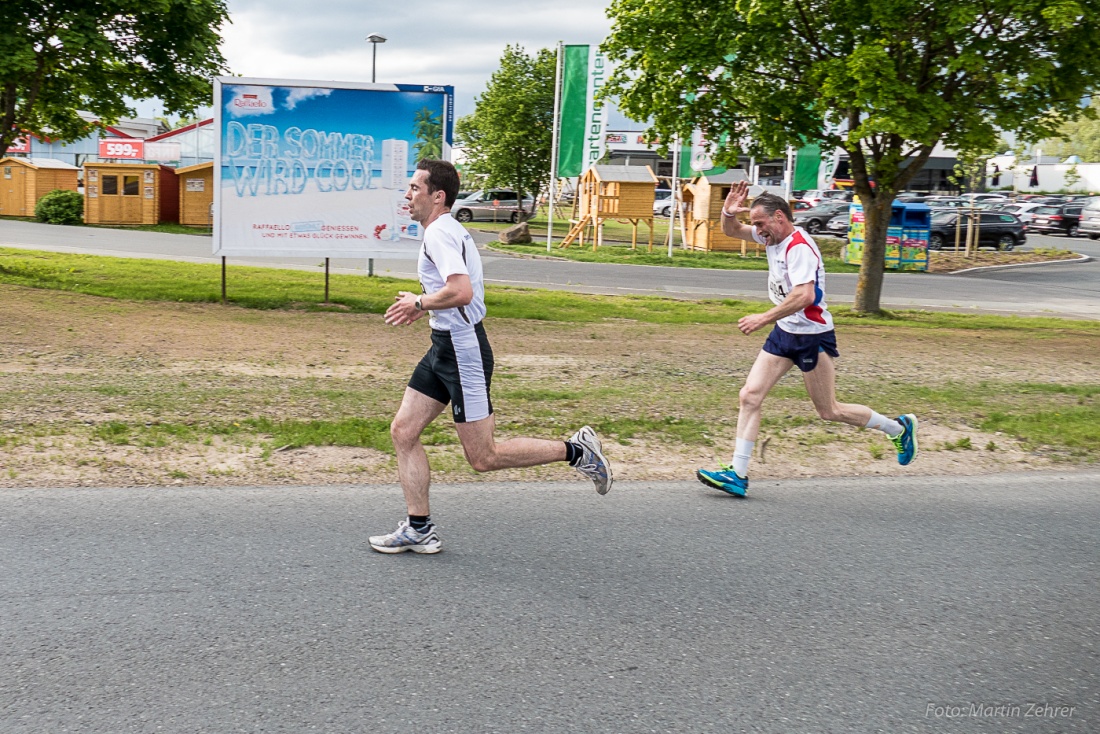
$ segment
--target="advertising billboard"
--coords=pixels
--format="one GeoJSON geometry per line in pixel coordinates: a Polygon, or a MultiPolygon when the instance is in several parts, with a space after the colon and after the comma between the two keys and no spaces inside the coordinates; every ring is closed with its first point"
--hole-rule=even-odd
{"type": "Polygon", "coordinates": [[[450,159],[453,122],[453,86],[407,85],[220,77],[215,82],[215,199],[214,254],[219,256],[382,258],[416,258],[422,231],[409,217],[404,195],[418,159],[427,158],[450,159]]]}

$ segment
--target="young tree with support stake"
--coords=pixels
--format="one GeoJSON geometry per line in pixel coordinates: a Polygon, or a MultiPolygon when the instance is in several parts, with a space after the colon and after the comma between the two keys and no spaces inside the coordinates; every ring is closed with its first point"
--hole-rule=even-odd
{"type": "MultiPolygon", "coordinates": [[[[460,119],[456,126],[456,137],[465,150],[468,168],[471,172],[486,175],[485,185],[489,187],[508,186],[516,191],[518,207],[521,212],[525,195],[531,194],[537,203],[538,196],[549,182],[552,141],[556,56],[553,50],[543,49],[529,56],[520,45],[507,47],[500,61],[500,68],[493,74],[484,93],[477,99],[474,113],[460,119]]],[[[534,207],[523,218],[534,213],[534,207]]]]}
{"type": "Polygon", "coordinates": [[[3,0],[0,4],[0,149],[1,158],[16,139],[27,133],[62,140],[75,140],[89,133],[95,125],[78,116],[77,110],[91,112],[107,125],[132,112],[125,99],[160,98],[167,113],[188,112],[210,101],[212,77],[227,71],[220,50],[220,27],[229,20],[223,0],[105,0],[93,3],[53,2],[46,0],[3,0]]]}
{"type": "MultiPolygon", "coordinates": [[[[614,0],[608,12],[614,26],[602,49],[618,65],[605,89],[631,118],[651,120],[651,133],[666,141],[698,129],[710,140],[744,141],[745,153],[776,155],[790,146],[819,141],[823,149],[842,148],[849,155],[852,179],[866,214],[866,234],[855,307],[860,312],[880,311],[886,236],[893,199],[921,169],[938,143],[963,152],[991,148],[1002,130],[1033,141],[1048,136],[1066,121],[1095,112],[1081,109],[1079,101],[1095,87],[1100,64],[1100,0],[1022,3],[1017,0],[885,0],[881,2],[769,0],[614,0]]],[[[719,154],[719,162],[732,162],[740,151],[730,146],[719,154]]]]}

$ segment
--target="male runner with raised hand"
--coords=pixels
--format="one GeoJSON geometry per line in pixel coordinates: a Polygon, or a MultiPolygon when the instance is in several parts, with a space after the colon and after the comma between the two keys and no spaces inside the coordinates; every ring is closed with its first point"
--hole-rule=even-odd
{"type": "Polygon", "coordinates": [[[775,307],[763,313],[747,315],[739,320],[738,327],[746,336],[770,324],[775,324],[740,391],[736,445],[731,466],[722,465],[719,471],[698,470],[697,477],[703,484],[743,497],[748,489],[748,466],[760,426],[763,400],[776,383],[797,364],[812,402],[822,419],[883,431],[895,445],[900,465],[908,465],[917,457],[917,418],[910,413],[892,420],[862,405],[836,402],[834,358],[839,357],[832,317],[825,304],[823,260],[816,244],[808,234],[793,225],[793,217],[787,200],[767,193],[756,198],[749,209],[743,206],[748,194],[748,182],[739,182],[733,186],[722,207],[722,231],[728,236],[765,244],[769,267],[769,295],[775,307]],[[748,211],[751,225],[740,223],[736,216],[748,211]]]}

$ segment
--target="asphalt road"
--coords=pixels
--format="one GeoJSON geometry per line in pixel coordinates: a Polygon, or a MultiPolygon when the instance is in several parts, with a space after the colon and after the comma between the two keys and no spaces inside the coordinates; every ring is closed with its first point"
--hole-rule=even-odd
{"type": "Polygon", "coordinates": [[[930,477],[757,482],[747,501],[721,495],[693,482],[623,483],[601,498],[585,484],[470,484],[438,487],[432,495],[446,550],[437,556],[382,556],[366,547],[366,535],[391,529],[403,510],[396,487],[0,490],[0,731],[11,734],[167,732],[171,733],[612,732],[1095,732],[1100,730],[1100,492],[1100,473],[930,477]]]}
{"type": "MultiPolygon", "coordinates": [[[[1033,266],[960,275],[887,274],[882,301],[886,308],[923,308],[970,312],[1041,314],[1100,319],[1100,262],[1078,264],[1033,266]]],[[[715,271],[695,269],[599,264],[512,257],[486,251],[483,256],[486,281],[490,283],[612,294],[653,294],[682,298],[745,298],[767,300],[766,275],[758,271],[715,271]]],[[[13,220],[0,220],[0,246],[133,257],[148,257],[209,263],[221,261],[213,257],[210,237],[175,235],[125,230],[54,226],[13,220]]],[[[829,303],[853,303],[858,275],[834,272],[826,277],[829,303]]],[[[324,262],[313,259],[228,259],[229,265],[264,265],[321,271],[324,262]]],[[[1088,254],[1097,253],[1097,245],[1083,238],[1031,236],[1029,246],[1055,245],[1088,254]]],[[[377,260],[374,269],[377,274],[415,278],[415,261],[377,260]]],[[[332,272],[364,274],[366,261],[332,260],[332,272]]],[[[495,236],[475,231],[475,239],[481,244],[495,240],[495,236]]],[[[227,279],[232,289],[232,270],[227,279]]]]}

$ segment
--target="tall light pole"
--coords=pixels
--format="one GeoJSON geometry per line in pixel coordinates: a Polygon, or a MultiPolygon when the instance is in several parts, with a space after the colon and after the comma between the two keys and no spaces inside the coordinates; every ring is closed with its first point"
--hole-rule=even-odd
{"type": "Polygon", "coordinates": [[[376,68],[376,59],[377,45],[387,41],[386,37],[377,33],[371,33],[366,38],[372,45],[372,83],[376,82],[376,76],[375,72],[376,68]]]}

